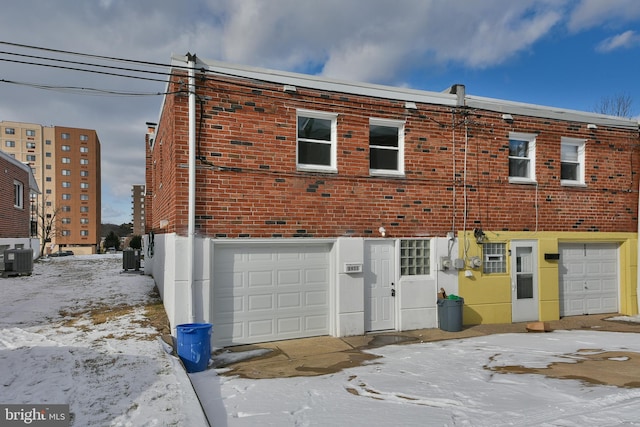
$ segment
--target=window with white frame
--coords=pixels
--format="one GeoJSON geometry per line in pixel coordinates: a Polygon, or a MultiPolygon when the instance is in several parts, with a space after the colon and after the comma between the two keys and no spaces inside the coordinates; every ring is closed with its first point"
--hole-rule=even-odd
{"type": "Polygon", "coordinates": [[[67,152],[71,151],[71,147],[68,145],[62,145],[61,148],[62,151],[66,151],[67,152]]]}
{"type": "Polygon", "coordinates": [[[585,184],[584,176],[585,170],[585,144],[586,140],[566,137],[561,137],[561,185],[581,185],[585,184]]]}
{"type": "Polygon", "coordinates": [[[425,275],[430,274],[430,240],[424,239],[413,239],[411,240],[401,240],[400,251],[400,271],[402,276],[425,275]]]}
{"type": "Polygon", "coordinates": [[[15,146],[15,141],[12,141],[8,140],[6,141],[5,142],[5,146],[10,148],[14,148],[16,145],[15,146]]]}
{"type": "Polygon", "coordinates": [[[36,147],[36,143],[34,142],[26,142],[26,148],[29,149],[35,149],[36,147]]]}
{"type": "Polygon", "coordinates": [[[323,171],[336,171],[337,135],[337,114],[301,110],[297,111],[297,165],[299,169],[303,169],[323,171]]]}
{"type": "Polygon", "coordinates": [[[482,247],[483,259],[483,273],[487,274],[506,273],[506,243],[483,243],[482,247]]]}
{"type": "Polygon", "coordinates": [[[404,169],[403,161],[404,159],[403,151],[404,139],[404,122],[400,121],[370,118],[369,127],[369,147],[370,169],[370,174],[404,174],[404,169]]]}
{"type": "Polygon", "coordinates": [[[69,230],[62,230],[61,233],[61,235],[67,237],[71,235],[71,231],[69,230]]]}
{"type": "Polygon", "coordinates": [[[26,155],[26,160],[29,162],[35,162],[36,160],[36,155],[26,155]]]}
{"type": "Polygon", "coordinates": [[[81,218],[80,221],[81,224],[85,225],[89,224],[89,219],[87,218],[81,218]]]}
{"type": "Polygon", "coordinates": [[[62,182],[62,187],[65,188],[70,188],[71,186],[71,182],[65,181],[62,182]]]}
{"type": "Polygon", "coordinates": [[[71,171],[66,169],[62,169],[61,174],[64,176],[69,176],[71,175],[71,171]]]}
{"type": "Polygon", "coordinates": [[[14,181],[14,207],[16,208],[23,209],[24,205],[24,186],[22,182],[15,180],[14,181]]]}
{"type": "Polygon", "coordinates": [[[11,134],[11,135],[15,134],[15,129],[13,128],[5,128],[5,134],[11,134]]]}
{"type": "Polygon", "coordinates": [[[89,148],[85,146],[81,146],[80,148],[80,152],[83,153],[87,153],[89,152],[89,148]]]}
{"type": "Polygon", "coordinates": [[[89,207],[87,206],[81,206],[80,208],[80,212],[83,213],[88,213],[89,211],[89,207]]]}
{"type": "Polygon", "coordinates": [[[80,137],[80,141],[88,141],[89,138],[88,135],[81,134],[80,137]]]}
{"type": "Polygon", "coordinates": [[[89,199],[89,195],[85,194],[81,194],[80,196],[80,200],[84,201],[88,201],[89,199]]]}
{"type": "Polygon", "coordinates": [[[83,236],[87,236],[89,235],[89,231],[87,230],[80,230],[80,235],[83,236]]]}
{"type": "Polygon", "coordinates": [[[71,224],[71,218],[65,217],[61,219],[61,223],[66,225],[67,224],[71,224]]]}
{"type": "Polygon", "coordinates": [[[88,189],[89,187],[89,183],[82,182],[81,184],[80,182],[80,188],[83,189],[88,189]]]}
{"type": "Polygon", "coordinates": [[[81,170],[80,172],[80,176],[84,177],[88,177],[89,175],[89,171],[85,170],[81,170]]]}
{"type": "Polygon", "coordinates": [[[67,205],[63,205],[62,207],[61,205],[61,211],[64,212],[71,212],[71,207],[67,205]]]}
{"type": "Polygon", "coordinates": [[[62,133],[61,135],[61,139],[66,140],[70,139],[70,134],[68,133],[62,133]]]}
{"type": "Polygon", "coordinates": [[[69,164],[71,163],[71,159],[67,157],[63,157],[61,160],[62,163],[65,164],[69,164]]]}
{"type": "Polygon", "coordinates": [[[518,133],[513,132],[509,134],[509,182],[519,182],[528,183],[535,182],[536,178],[535,173],[535,156],[536,134],[518,133]]]}
{"type": "Polygon", "coordinates": [[[87,165],[89,164],[89,160],[87,159],[80,159],[80,164],[83,165],[87,165]]]}
{"type": "Polygon", "coordinates": [[[71,194],[67,193],[63,193],[62,196],[62,200],[70,200],[71,198],[71,194]]]}
{"type": "Polygon", "coordinates": [[[26,130],[26,136],[33,137],[36,135],[36,131],[31,129],[27,129],[29,130],[26,130]]]}

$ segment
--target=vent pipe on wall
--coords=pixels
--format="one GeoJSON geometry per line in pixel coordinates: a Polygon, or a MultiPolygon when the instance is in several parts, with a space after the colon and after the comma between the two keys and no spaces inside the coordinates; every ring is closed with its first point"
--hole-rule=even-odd
{"type": "Polygon", "coordinates": [[[188,68],[188,88],[189,92],[188,105],[189,109],[188,116],[188,153],[189,157],[188,164],[188,231],[187,268],[189,319],[191,323],[195,323],[194,284],[193,278],[195,265],[194,255],[195,239],[195,170],[196,140],[196,94],[195,77],[196,55],[187,54],[188,68]]]}

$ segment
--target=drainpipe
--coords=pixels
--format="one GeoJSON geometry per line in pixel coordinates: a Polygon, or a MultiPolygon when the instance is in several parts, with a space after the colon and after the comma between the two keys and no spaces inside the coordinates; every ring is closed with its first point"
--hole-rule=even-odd
{"type": "Polygon", "coordinates": [[[188,83],[189,93],[188,106],[189,110],[188,117],[189,124],[188,135],[188,153],[189,157],[188,166],[188,228],[187,270],[189,317],[190,323],[195,323],[194,285],[193,274],[195,266],[195,261],[194,257],[195,249],[195,162],[196,116],[196,109],[195,66],[196,56],[187,52],[188,74],[188,83]]]}

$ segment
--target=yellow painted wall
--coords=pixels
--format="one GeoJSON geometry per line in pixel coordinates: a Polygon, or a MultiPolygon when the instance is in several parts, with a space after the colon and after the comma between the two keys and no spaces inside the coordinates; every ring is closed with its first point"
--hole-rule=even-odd
{"type": "Polygon", "coordinates": [[[482,257],[482,248],[476,241],[472,231],[458,233],[459,245],[459,257],[466,260],[467,269],[458,271],[459,293],[464,299],[463,324],[512,323],[511,306],[511,257],[509,252],[512,240],[536,240],[538,248],[538,279],[539,321],[559,320],[560,307],[559,296],[559,261],[545,260],[544,253],[558,253],[558,244],[563,243],[607,243],[614,242],[619,243],[619,283],[620,313],[627,315],[634,315],[638,313],[637,298],[637,250],[638,242],[637,233],[537,232],[495,232],[484,230],[486,243],[507,243],[507,272],[503,274],[484,274],[481,268],[469,268],[471,257],[482,257]]]}

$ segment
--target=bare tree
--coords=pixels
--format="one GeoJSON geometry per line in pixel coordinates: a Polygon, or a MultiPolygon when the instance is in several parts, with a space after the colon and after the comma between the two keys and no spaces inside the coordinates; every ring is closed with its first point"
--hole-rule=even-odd
{"type": "Polygon", "coordinates": [[[598,103],[594,106],[593,111],[597,113],[627,118],[633,118],[633,100],[631,96],[623,93],[620,93],[613,96],[603,96],[598,103]]]}
{"type": "Polygon", "coordinates": [[[58,236],[56,222],[57,224],[57,216],[61,209],[45,205],[47,201],[43,199],[42,203],[37,210],[38,228],[37,226],[38,233],[41,243],[41,251],[40,256],[44,255],[47,244],[51,242],[52,238],[58,236]]]}

